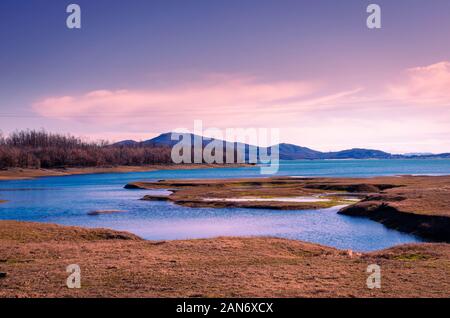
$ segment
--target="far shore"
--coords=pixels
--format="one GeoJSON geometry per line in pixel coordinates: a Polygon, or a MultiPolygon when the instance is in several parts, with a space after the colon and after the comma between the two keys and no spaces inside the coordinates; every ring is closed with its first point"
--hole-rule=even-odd
{"type": "Polygon", "coordinates": [[[144,172],[162,170],[194,169],[213,168],[227,168],[251,166],[247,164],[167,164],[159,164],[157,165],[127,166],[86,167],[78,167],[56,168],[49,169],[17,168],[11,168],[3,170],[0,170],[0,181],[7,180],[15,180],[30,179],[42,177],[78,175],[85,174],[119,173],[138,172],[144,172]]]}

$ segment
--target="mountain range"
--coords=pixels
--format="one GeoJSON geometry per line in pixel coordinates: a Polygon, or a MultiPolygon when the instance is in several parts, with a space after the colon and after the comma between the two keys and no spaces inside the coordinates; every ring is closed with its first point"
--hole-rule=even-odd
{"type": "MultiPolygon", "coordinates": [[[[281,160],[289,160],[308,159],[312,160],[319,159],[415,159],[429,159],[450,158],[450,153],[434,154],[425,153],[393,154],[379,150],[359,148],[355,148],[333,152],[323,152],[292,144],[280,143],[279,145],[279,156],[281,160]]],[[[160,147],[162,146],[171,147],[179,142],[178,140],[171,140],[171,133],[164,133],[152,139],[139,142],[132,140],[123,140],[112,145],[125,147],[134,146],[147,146],[160,147]]],[[[212,140],[191,134],[187,134],[191,139],[192,146],[195,136],[203,139],[203,146],[207,144],[212,140]]],[[[249,148],[249,144],[243,144],[247,153],[249,148]]],[[[223,141],[226,145],[232,143],[225,141],[223,141]]],[[[235,147],[240,143],[234,143],[235,147]]]]}

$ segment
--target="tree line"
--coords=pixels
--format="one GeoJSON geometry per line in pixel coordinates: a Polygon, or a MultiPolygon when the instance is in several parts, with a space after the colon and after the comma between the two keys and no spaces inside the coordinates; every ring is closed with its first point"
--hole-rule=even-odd
{"type": "Polygon", "coordinates": [[[13,168],[52,168],[75,167],[90,167],[124,165],[139,165],[171,163],[171,148],[162,146],[147,146],[143,144],[122,146],[111,144],[106,141],[88,142],[74,136],[50,133],[44,130],[24,130],[22,131],[16,131],[6,136],[0,135],[0,169],[13,168]]]}

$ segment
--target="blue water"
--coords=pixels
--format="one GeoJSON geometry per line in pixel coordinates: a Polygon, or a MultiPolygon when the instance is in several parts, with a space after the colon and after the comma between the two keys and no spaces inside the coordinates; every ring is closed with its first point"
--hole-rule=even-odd
{"type": "MultiPolygon", "coordinates": [[[[419,238],[387,228],[376,222],[362,218],[338,215],[337,208],[314,211],[289,211],[227,208],[223,209],[181,207],[168,202],[152,202],[138,200],[151,190],[127,190],[122,187],[128,182],[142,180],[193,178],[216,178],[255,177],[260,176],[258,167],[245,167],[243,168],[227,168],[184,170],[173,170],[117,174],[98,174],[58,177],[46,177],[32,180],[6,181],[0,182],[0,198],[9,201],[0,205],[0,219],[45,222],[88,227],[101,227],[129,231],[147,239],[178,239],[201,238],[221,236],[275,236],[312,242],[344,249],[367,251],[385,248],[398,244],[421,241],[419,238]],[[124,213],[94,216],[87,215],[91,210],[123,209],[124,213]]],[[[351,160],[339,161],[302,161],[282,162],[279,174],[297,176],[346,176],[359,177],[380,175],[423,174],[437,175],[442,174],[450,174],[450,160],[351,160]]]]}

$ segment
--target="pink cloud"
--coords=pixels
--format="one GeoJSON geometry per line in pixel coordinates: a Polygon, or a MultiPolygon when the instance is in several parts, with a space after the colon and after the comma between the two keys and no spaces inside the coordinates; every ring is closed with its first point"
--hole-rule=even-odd
{"type": "Polygon", "coordinates": [[[47,118],[64,119],[77,124],[81,131],[88,130],[93,135],[114,140],[131,138],[144,139],[149,135],[181,128],[191,129],[195,119],[204,120],[204,127],[271,127],[280,128],[283,141],[291,142],[322,150],[335,150],[350,147],[373,147],[395,152],[412,151],[420,150],[437,152],[441,149],[450,149],[450,106],[450,91],[450,62],[441,62],[432,65],[407,69],[397,81],[378,89],[363,86],[359,83],[343,89],[338,89],[331,83],[307,81],[261,82],[253,78],[223,76],[167,88],[158,88],[118,90],[98,90],[71,96],[53,96],[36,102],[33,106],[34,111],[47,118]]]}
{"type": "Polygon", "coordinates": [[[445,106],[450,104],[450,62],[444,61],[431,65],[411,68],[406,71],[406,77],[399,82],[388,87],[391,98],[410,103],[427,104],[431,106],[436,105],[441,105],[445,106]]]}
{"type": "Polygon", "coordinates": [[[176,87],[168,89],[128,90],[119,90],[115,91],[105,90],[92,91],[80,96],[72,96],[52,97],[36,102],[33,106],[34,111],[43,116],[57,118],[67,118],[99,121],[103,120],[113,122],[120,122],[124,120],[130,120],[150,114],[156,117],[161,116],[166,118],[172,116],[203,116],[239,113],[243,111],[250,111],[276,104],[280,101],[303,98],[316,90],[316,85],[308,82],[288,82],[262,83],[240,78],[234,79],[230,78],[223,81],[203,82],[197,83],[187,86],[176,87]]]}
{"type": "MultiPolygon", "coordinates": [[[[191,125],[195,119],[201,119],[210,124],[220,127],[246,126],[256,121],[265,124],[272,121],[274,115],[278,116],[285,107],[300,109],[299,101],[308,101],[318,91],[319,85],[313,82],[295,81],[273,82],[261,82],[251,78],[224,76],[203,81],[175,87],[161,89],[151,88],[144,90],[101,90],[91,91],[81,95],[54,97],[49,97],[36,102],[32,107],[35,112],[47,118],[64,119],[90,124],[104,125],[109,130],[120,125],[134,131],[155,130],[166,130],[191,125]]],[[[305,109],[311,106],[304,104],[305,109]]]]}

